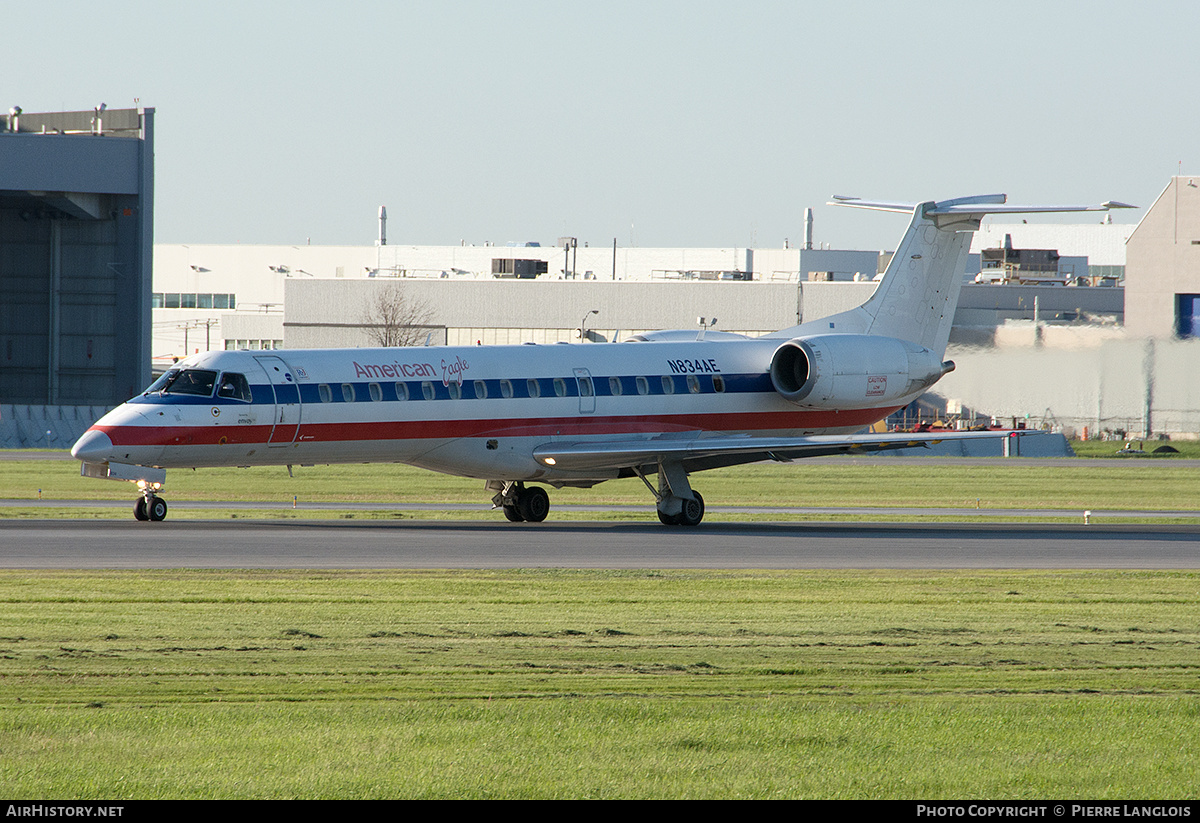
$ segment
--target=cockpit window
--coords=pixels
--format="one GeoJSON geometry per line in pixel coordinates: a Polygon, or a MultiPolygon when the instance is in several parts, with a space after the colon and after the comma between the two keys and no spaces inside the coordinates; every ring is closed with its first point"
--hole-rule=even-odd
{"type": "Polygon", "coordinates": [[[146,390],[146,393],[158,392],[169,394],[181,394],[203,396],[212,396],[217,377],[217,371],[194,369],[171,369],[166,372],[146,390]]]}
{"type": "Polygon", "coordinates": [[[218,392],[218,397],[235,399],[247,402],[252,401],[252,394],[247,380],[243,374],[227,372],[222,375],[218,392]]]}
{"type": "Polygon", "coordinates": [[[178,369],[169,369],[155,380],[150,386],[145,389],[144,394],[148,394],[160,391],[163,387],[177,376],[180,370],[178,369]]]}

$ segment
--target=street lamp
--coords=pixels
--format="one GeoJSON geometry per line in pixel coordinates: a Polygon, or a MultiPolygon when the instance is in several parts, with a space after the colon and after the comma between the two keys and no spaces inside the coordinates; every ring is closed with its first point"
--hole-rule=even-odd
{"type": "Polygon", "coordinates": [[[581,326],[580,330],[581,342],[586,342],[586,321],[589,316],[595,314],[599,314],[599,310],[593,309],[586,313],[581,321],[581,326]]]}

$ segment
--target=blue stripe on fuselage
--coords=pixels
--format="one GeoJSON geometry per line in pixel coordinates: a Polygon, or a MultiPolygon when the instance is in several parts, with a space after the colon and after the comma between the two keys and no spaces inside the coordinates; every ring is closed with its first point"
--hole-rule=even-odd
{"type": "MultiPolygon", "coordinates": [[[[438,380],[428,381],[349,381],[354,390],[352,402],[343,398],[342,383],[303,383],[298,385],[282,384],[257,384],[250,386],[254,404],[273,404],[277,399],[283,403],[322,404],[319,385],[329,385],[331,403],[372,403],[370,385],[379,385],[383,402],[400,400],[396,387],[400,383],[408,388],[408,402],[425,401],[424,387],[428,385],[432,391],[434,400],[452,400],[450,387],[438,380]]],[[[592,376],[593,391],[596,397],[625,397],[679,395],[690,394],[686,374],[669,375],[644,375],[648,390],[644,395],[638,392],[637,375],[615,376],[620,386],[620,393],[614,393],[609,376],[592,376]],[[670,379],[674,392],[664,390],[663,378],[670,379]]],[[[565,377],[509,378],[513,399],[578,397],[580,393],[576,376],[565,377]],[[540,394],[530,393],[529,379],[534,381],[540,394]]],[[[712,374],[694,374],[702,394],[775,393],[768,374],[721,374],[725,391],[717,393],[712,374]]],[[[132,404],[165,405],[246,406],[251,404],[232,398],[155,392],[137,396],[126,402],[132,404]]],[[[466,380],[461,384],[461,400],[477,399],[474,382],[485,384],[487,399],[505,399],[500,378],[489,378],[478,381],[466,380]]]]}

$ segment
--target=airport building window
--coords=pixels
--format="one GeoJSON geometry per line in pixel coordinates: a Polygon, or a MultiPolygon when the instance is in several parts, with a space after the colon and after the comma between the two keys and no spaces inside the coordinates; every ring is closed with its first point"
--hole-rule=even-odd
{"type": "Polygon", "coordinates": [[[152,293],[152,308],[223,309],[236,309],[236,299],[234,294],[220,293],[152,293]]]}
{"type": "Polygon", "coordinates": [[[224,344],[225,350],[271,350],[283,348],[283,340],[279,339],[225,339],[224,344]]]}

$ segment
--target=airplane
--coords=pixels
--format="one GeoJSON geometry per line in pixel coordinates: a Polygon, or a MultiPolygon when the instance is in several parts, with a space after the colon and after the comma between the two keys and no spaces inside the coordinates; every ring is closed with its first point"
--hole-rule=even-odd
{"type": "Polygon", "coordinates": [[[483,481],[508,521],[542,522],[551,508],[546,486],[586,488],[610,479],[639,477],[653,496],[659,520],[667,526],[697,526],[704,517],[705,500],[691,485],[690,473],[723,466],[905,448],[944,440],[1005,436],[997,432],[860,433],[914,400],[956,367],[943,360],[973,232],[987,214],[1093,211],[1133,207],[1113,201],[1093,206],[1017,206],[998,194],[907,204],[837,197],[830,204],[907,213],[911,222],[872,297],[854,309],[757,337],[704,329],[649,332],[620,343],[205,352],[181,360],[140,394],[102,417],[72,446],[83,476],[136,482],[139,492],[133,513],[138,520],[163,521],[168,510],[161,492],[169,469],[331,463],[398,462],[483,481]]]}

